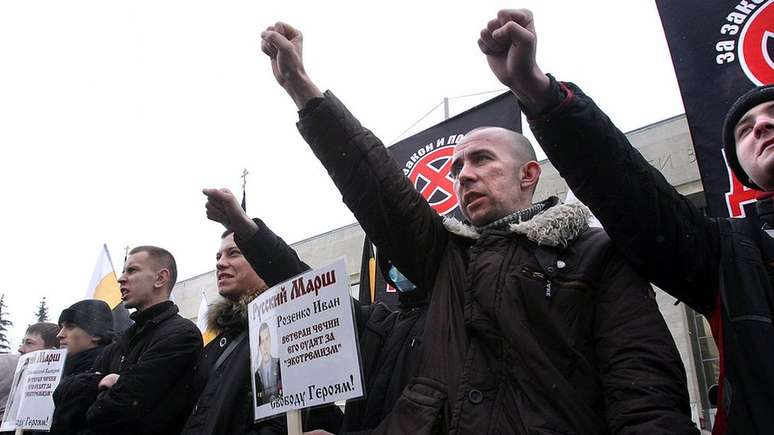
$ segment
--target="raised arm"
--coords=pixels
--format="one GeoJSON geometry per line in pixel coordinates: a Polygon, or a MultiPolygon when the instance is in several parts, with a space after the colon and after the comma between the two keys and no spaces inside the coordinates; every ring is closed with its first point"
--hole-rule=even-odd
{"type": "Polygon", "coordinates": [[[342,194],[343,199],[373,242],[382,250],[411,281],[425,288],[432,288],[439,261],[449,237],[437,215],[405,177],[382,143],[370,131],[363,127],[335,96],[329,92],[322,94],[306,73],[302,60],[302,34],[285,23],[279,23],[262,33],[262,49],[270,58],[275,79],[288,93],[301,111],[299,130],[327,171],[342,194]]]}
{"type": "Polygon", "coordinates": [[[576,195],[594,212],[624,256],[651,282],[705,314],[711,311],[716,299],[718,278],[719,244],[717,222],[706,217],[672,187],[656,169],[649,165],[600,109],[574,85],[558,83],[542,73],[535,60],[536,36],[532,14],[526,10],[507,10],[499,13],[481,32],[479,44],[493,72],[519,99],[535,136],[548,157],[576,195]]]}
{"type": "Polygon", "coordinates": [[[203,193],[207,196],[206,210],[209,219],[220,223],[228,230],[233,232],[235,242],[256,273],[260,276],[269,287],[273,286],[303,272],[310,269],[308,265],[299,259],[297,253],[278,236],[271,231],[260,219],[251,219],[241,207],[236,198],[228,189],[204,189],[203,193]]]}

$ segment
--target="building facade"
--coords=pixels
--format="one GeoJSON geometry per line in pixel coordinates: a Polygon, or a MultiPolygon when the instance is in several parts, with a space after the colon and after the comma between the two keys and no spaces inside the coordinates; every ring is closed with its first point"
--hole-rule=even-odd
{"type": "MultiPolygon", "coordinates": [[[[718,353],[705,319],[683,304],[676,304],[676,299],[656,288],[657,301],[663,316],[672,334],[685,366],[694,421],[709,430],[716,411],[711,407],[706,393],[709,387],[716,383],[719,371],[718,353]]],[[[685,116],[681,115],[626,133],[629,140],[652,165],[656,167],[675,188],[703,210],[706,205],[693,147],[685,116]]],[[[312,267],[320,267],[341,256],[346,256],[353,296],[357,297],[364,234],[359,224],[355,223],[291,244],[300,257],[312,267]]],[[[180,282],[176,285],[173,293],[182,315],[195,321],[203,294],[211,304],[218,297],[214,270],[180,282]]],[[[535,196],[536,202],[552,195],[565,198],[568,187],[548,160],[541,162],[542,174],[535,196]]]]}

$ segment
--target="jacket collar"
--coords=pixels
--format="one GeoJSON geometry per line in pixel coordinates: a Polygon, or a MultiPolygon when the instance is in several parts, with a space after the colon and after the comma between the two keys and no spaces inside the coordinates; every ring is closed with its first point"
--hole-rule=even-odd
{"type": "MultiPolygon", "coordinates": [[[[588,229],[588,220],[591,215],[589,210],[586,206],[579,203],[567,204],[559,203],[544,210],[529,220],[510,224],[506,231],[522,235],[536,244],[554,247],[566,247],[588,229]]],[[[461,237],[475,240],[481,237],[482,232],[469,224],[452,217],[444,219],[444,225],[448,231],[461,237]]]]}
{"type": "Polygon", "coordinates": [[[207,327],[212,331],[219,334],[228,329],[242,329],[246,327],[247,323],[247,306],[262,291],[252,291],[235,301],[220,297],[212,305],[208,310],[207,319],[207,327]]]}

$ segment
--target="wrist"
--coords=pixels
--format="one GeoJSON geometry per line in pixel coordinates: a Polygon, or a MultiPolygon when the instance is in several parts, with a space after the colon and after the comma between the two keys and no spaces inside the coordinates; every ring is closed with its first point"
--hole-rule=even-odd
{"type": "Polygon", "coordinates": [[[551,82],[548,76],[537,67],[531,72],[530,79],[522,80],[517,84],[510,86],[510,90],[517,98],[524,107],[533,113],[541,113],[551,102],[551,82]]]}
{"type": "Polygon", "coordinates": [[[309,78],[303,71],[293,74],[292,76],[287,78],[283,87],[293,100],[299,110],[303,109],[310,100],[324,96],[319,89],[309,78]]]}
{"type": "Polygon", "coordinates": [[[244,218],[238,225],[234,225],[231,229],[236,235],[243,239],[250,239],[259,229],[257,224],[252,220],[248,218],[244,218]]]}

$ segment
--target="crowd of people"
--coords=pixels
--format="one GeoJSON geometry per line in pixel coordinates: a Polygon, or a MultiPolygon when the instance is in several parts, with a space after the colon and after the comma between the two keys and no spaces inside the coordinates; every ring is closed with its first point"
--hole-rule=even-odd
{"type": "MultiPolygon", "coordinates": [[[[275,78],[298,106],[298,130],[325,168],[382,258],[385,277],[399,291],[400,307],[394,311],[381,304],[361,305],[353,299],[366,396],[341,408],[331,405],[303,411],[303,428],[314,433],[385,434],[694,434],[683,364],[655,301],[652,282],[709,318],[722,357],[716,434],[774,434],[774,330],[772,326],[774,261],[774,206],[770,197],[758,201],[756,215],[740,219],[707,218],[665,181],[579,87],[543,73],[536,62],[536,34],[532,14],[526,10],[502,10],[482,28],[478,43],[494,75],[515,94],[540,145],[573,191],[585,204],[564,204],[554,197],[534,203],[533,196],[542,171],[532,146],[523,135],[503,128],[482,127],[469,132],[455,145],[451,173],[463,220],[441,218],[421,197],[377,137],[363,127],[331,91],[321,92],[303,67],[301,32],[284,22],[271,25],[260,35],[275,78]],[[589,228],[590,208],[605,227],[589,228]]],[[[210,309],[209,327],[219,335],[203,348],[201,332],[168,300],[177,276],[173,254],[154,246],[140,246],[129,252],[119,281],[123,303],[134,310],[131,328],[114,337],[110,308],[102,301],[81,300],[62,312],[58,324],[31,325],[19,353],[62,346],[69,349],[64,376],[54,394],[53,434],[286,434],[284,416],[256,422],[252,408],[281,394],[281,380],[266,344],[264,365],[250,369],[246,305],[262,291],[310,268],[261,219],[251,219],[228,189],[205,189],[207,217],[225,226],[216,257],[217,288],[222,298],[210,309]]],[[[736,176],[749,187],[774,192],[774,187],[774,102],[774,86],[768,84],[742,96],[727,116],[721,139],[736,176]]]]}

